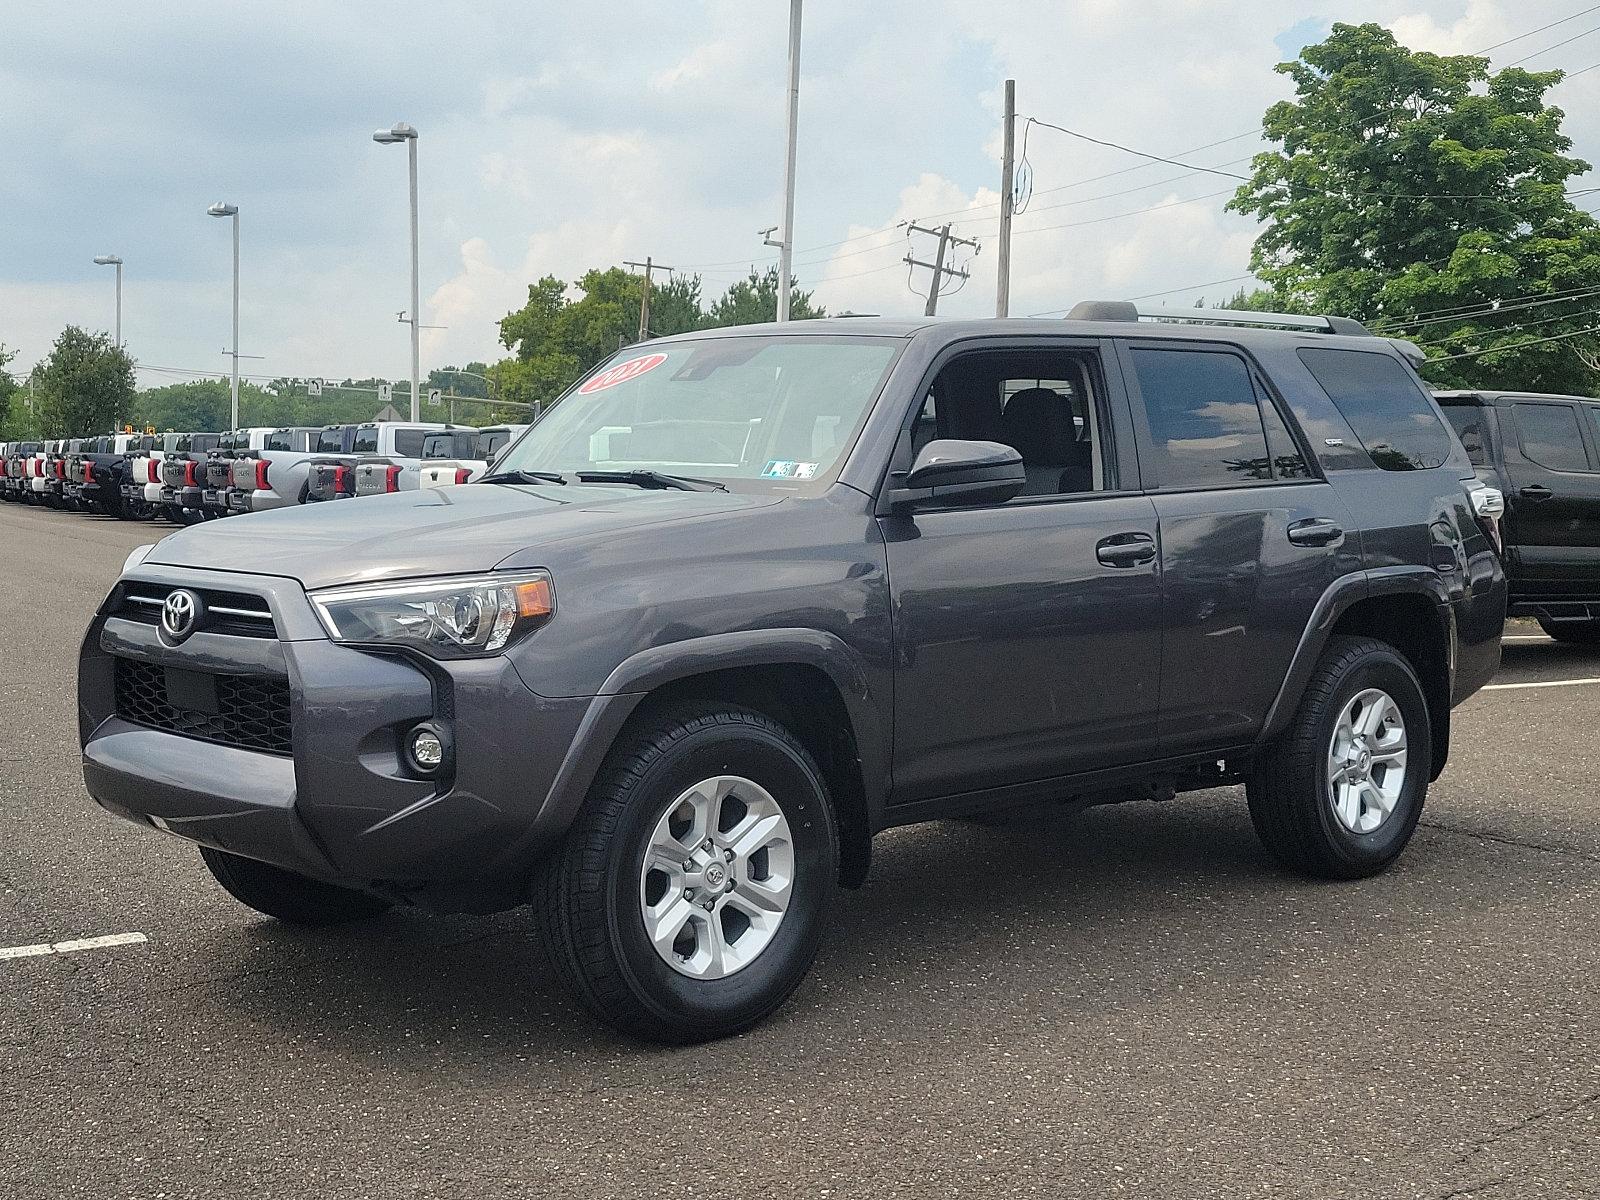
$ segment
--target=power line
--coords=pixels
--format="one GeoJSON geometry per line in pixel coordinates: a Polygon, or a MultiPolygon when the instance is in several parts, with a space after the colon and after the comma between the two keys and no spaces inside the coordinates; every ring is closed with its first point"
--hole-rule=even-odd
{"type": "Polygon", "coordinates": [[[1594,317],[1600,314],[1593,312],[1559,313],[1559,314],[1497,327],[1469,331],[1459,331],[1441,332],[1442,335],[1431,340],[1407,339],[1425,347],[1438,347],[1454,341],[1468,340],[1488,334],[1504,334],[1545,325],[1560,321],[1571,321],[1594,317]]]}
{"type": "Polygon", "coordinates": [[[1491,51],[1566,23],[1596,11],[1600,11],[1600,4],[1584,9],[1539,27],[1503,40],[1476,52],[1479,55],[1486,55],[1491,51]]]}
{"type": "Polygon", "coordinates": [[[1451,355],[1430,358],[1429,363],[1480,357],[1487,354],[1500,353],[1591,334],[1600,333],[1600,325],[1591,328],[1535,339],[1529,339],[1519,342],[1451,355]]]}
{"type": "MultiPolygon", "coordinates": [[[[1246,274],[1148,293],[1126,298],[1130,301],[1162,297],[1203,288],[1255,279],[1254,274],[1246,274]]],[[[1031,317],[1046,317],[1059,315],[1070,311],[1071,306],[1059,309],[1027,314],[1031,317]]]]}
{"type": "Polygon", "coordinates": [[[1540,55],[1561,47],[1600,31],[1600,26],[1596,26],[1574,35],[1552,45],[1533,52],[1503,65],[1502,70],[1518,65],[1540,55]]]}
{"type": "MultiPolygon", "coordinates": [[[[1399,326],[1408,327],[1454,319],[1464,319],[1479,311],[1491,310],[1497,306],[1494,301],[1479,301],[1468,304],[1414,313],[1404,318],[1385,318],[1375,323],[1375,327],[1399,326]],[[1434,318],[1437,320],[1425,320],[1421,318],[1434,318]]],[[[1572,299],[1592,291],[1600,291],[1592,284],[1556,292],[1536,292],[1503,299],[1498,303],[1499,308],[1516,301],[1535,300],[1546,302],[1555,302],[1562,299],[1572,299]]],[[[1414,265],[1437,265],[1435,262],[1414,265]]]]}

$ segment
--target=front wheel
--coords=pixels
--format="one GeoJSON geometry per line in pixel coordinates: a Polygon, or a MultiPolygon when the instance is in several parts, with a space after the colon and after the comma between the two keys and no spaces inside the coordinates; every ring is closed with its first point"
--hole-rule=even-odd
{"type": "Polygon", "coordinates": [[[816,953],[839,868],[836,825],[824,779],[809,753],[783,726],[756,711],[732,706],[705,704],[674,707],[637,726],[615,747],[562,847],[542,868],[538,922],[552,962],[581,1003],[599,1019],[630,1035],[657,1041],[687,1043],[725,1036],[750,1027],[774,1011],[801,982],[816,953]]]}
{"type": "Polygon", "coordinates": [[[1286,868],[1314,877],[1353,880],[1385,869],[1406,847],[1420,818],[1431,768],[1431,735],[1426,697],[1409,662],[1389,645],[1370,638],[1343,636],[1332,638],[1311,679],[1288,731],[1252,765],[1247,784],[1248,807],[1259,839],[1286,868]]]}
{"type": "Polygon", "coordinates": [[[1551,621],[1540,618],[1539,623],[1542,630],[1553,640],[1566,644],[1585,646],[1600,646],[1600,620],[1591,619],[1585,620],[1551,621]]]}
{"type": "Polygon", "coordinates": [[[288,924],[311,926],[337,925],[380,915],[391,907],[390,902],[370,894],[325,883],[258,861],[202,846],[200,852],[204,862],[218,883],[237,900],[256,911],[288,924]]]}

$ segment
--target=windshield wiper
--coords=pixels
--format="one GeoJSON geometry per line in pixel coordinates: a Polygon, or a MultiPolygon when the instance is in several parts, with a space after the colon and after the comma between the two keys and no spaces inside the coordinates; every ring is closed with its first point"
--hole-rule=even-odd
{"type": "Polygon", "coordinates": [[[569,481],[565,475],[557,472],[515,470],[487,474],[472,482],[483,483],[516,483],[520,484],[551,483],[566,485],[569,481]]]}
{"type": "Polygon", "coordinates": [[[728,491],[723,483],[705,479],[667,474],[650,469],[612,471],[579,471],[575,473],[580,482],[622,483],[631,484],[643,488],[668,489],[691,491],[728,491]]]}

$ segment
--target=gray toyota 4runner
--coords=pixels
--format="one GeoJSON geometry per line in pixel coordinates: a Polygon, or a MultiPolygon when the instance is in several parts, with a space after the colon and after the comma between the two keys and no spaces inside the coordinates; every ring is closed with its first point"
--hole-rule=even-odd
{"type": "Polygon", "coordinates": [[[1242,782],[1260,840],[1291,871],[1344,880],[1379,872],[1403,850],[1447,754],[1452,709],[1497,669],[1507,588],[1486,524],[1497,509],[1407,358],[1413,351],[1340,319],[1209,314],[1207,324],[1145,321],[1130,304],[1093,303],[1063,321],[826,320],[689,334],[627,349],[576,386],[472,484],[255,515],[178,533],[133,554],[85,636],[78,679],[87,790],[106,809],[193,842],[220,884],[249,907],[289,923],[326,924],[371,917],[398,903],[466,912],[533,904],[554,964],[594,1015],[638,1036],[687,1042],[740,1031],[778,1008],[810,967],[836,886],[862,883],[876,832],[929,819],[1141,799],[1242,782]]]}

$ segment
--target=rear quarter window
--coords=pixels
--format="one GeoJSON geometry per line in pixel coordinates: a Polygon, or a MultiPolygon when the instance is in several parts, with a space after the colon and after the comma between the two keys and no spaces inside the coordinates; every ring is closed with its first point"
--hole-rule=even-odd
{"type": "Polygon", "coordinates": [[[398,457],[405,457],[416,458],[421,456],[426,431],[410,429],[396,430],[395,439],[395,452],[398,457]]]}
{"type": "Polygon", "coordinates": [[[1564,472],[1586,472],[1591,470],[1577,410],[1571,404],[1526,402],[1518,402],[1513,406],[1523,454],[1530,460],[1549,470],[1564,472]]]}
{"type": "Polygon", "coordinates": [[[1479,466],[1490,465],[1484,429],[1485,424],[1484,409],[1478,405],[1458,404],[1441,405],[1446,417],[1456,431],[1472,463],[1479,466]]]}
{"type": "Polygon", "coordinates": [[[317,438],[315,449],[319,452],[340,452],[343,448],[343,431],[339,429],[321,431],[317,438]]]}
{"type": "Polygon", "coordinates": [[[376,453],[378,446],[378,431],[374,428],[365,428],[356,430],[352,446],[352,453],[376,453]]]}
{"type": "Polygon", "coordinates": [[[1376,352],[1308,347],[1299,349],[1298,356],[1347,421],[1377,466],[1393,472],[1437,468],[1448,459],[1451,446],[1449,436],[1426,393],[1395,358],[1376,352]]]}

